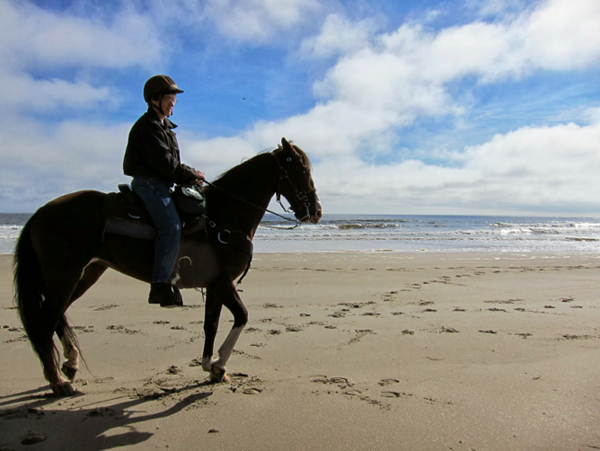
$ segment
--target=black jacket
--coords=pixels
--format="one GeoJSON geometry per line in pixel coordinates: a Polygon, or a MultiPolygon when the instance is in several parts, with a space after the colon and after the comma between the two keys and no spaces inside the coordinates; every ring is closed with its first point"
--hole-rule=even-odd
{"type": "Polygon", "coordinates": [[[177,183],[181,184],[193,182],[198,178],[196,170],[180,162],[180,154],[176,137],[173,129],[177,126],[168,119],[164,118],[164,124],[160,122],[158,115],[149,107],[148,111],[138,119],[131,129],[128,140],[123,163],[124,174],[131,176],[138,176],[155,177],[172,184],[177,183]]]}

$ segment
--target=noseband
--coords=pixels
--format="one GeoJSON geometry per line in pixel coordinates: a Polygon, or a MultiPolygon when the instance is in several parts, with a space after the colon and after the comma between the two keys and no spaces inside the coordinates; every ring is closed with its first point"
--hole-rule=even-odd
{"type": "Polygon", "coordinates": [[[296,219],[301,222],[309,218],[310,218],[310,209],[309,194],[315,193],[317,189],[302,190],[298,189],[296,184],[289,173],[289,169],[293,162],[297,162],[303,166],[300,156],[294,157],[289,157],[285,158],[285,165],[280,161],[279,154],[283,151],[282,147],[271,152],[279,168],[280,174],[277,182],[276,193],[276,200],[286,212],[291,213],[297,216],[299,211],[305,210],[305,216],[296,219]],[[281,201],[281,183],[286,182],[293,192],[293,199],[288,199],[290,202],[292,211],[284,207],[281,201]]]}

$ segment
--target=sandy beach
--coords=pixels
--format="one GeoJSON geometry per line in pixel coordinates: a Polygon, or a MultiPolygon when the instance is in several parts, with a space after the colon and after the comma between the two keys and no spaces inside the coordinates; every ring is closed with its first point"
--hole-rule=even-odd
{"type": "MultiPolygon", "coordinates": [[[[54,397],[43,378],[41,367],[23,333],[12,299],[12,255],[0,255],[0,337],[2,361],[0,368],[0,450],[105,450],[117,447],[145,450],[478,450],[600,450],[600,254],[565,255],[433,253],[256,254],[251,271],[240,287],[251,318],[228,365],[230,383],[209,384],[199,364],[203,343],[203,294],[186,289],[184,309],[165,309],[147,303],[148,286],[109,270],[83,298],[70,307],[68,315],[76,329],[87,366],[82,368],[73,386],[82,394],[67,398],[54,397]]],[[[219,346],[231,326],[231,315],[224,311],[217,341],[219,346]]]]}

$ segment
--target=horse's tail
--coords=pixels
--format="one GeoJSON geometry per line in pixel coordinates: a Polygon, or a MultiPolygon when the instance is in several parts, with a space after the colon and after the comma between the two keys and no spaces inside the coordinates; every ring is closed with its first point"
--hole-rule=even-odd
{"type": "Polygon", "coordinates": [[[46,326],[42,310],[43,303],[46,296],[46,287],[40,262],[35,252],[31,235],[31,231],[35,216],[34,214],[26,223],[16,244],[13,262],[14,280],[14,299],[21,321],[35,351],[39,354],[41,350],[48,346],[45,330],[46,326]]]}

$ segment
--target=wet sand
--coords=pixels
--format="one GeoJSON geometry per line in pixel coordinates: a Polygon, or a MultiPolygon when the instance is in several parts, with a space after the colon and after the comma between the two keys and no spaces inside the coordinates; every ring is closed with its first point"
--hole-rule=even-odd
{"type": "MultiPolygon", "coordinates": [[[[341,254],[256,254],[251,271],[240,287],[251,318],[229,362],[230,383],[209,384],[199,364],[203,343],[203,297],[193,289],[184,291],[186,308],[166,309],[147,304],[148,285],[110,271],[67,312],[77,332],[88,368],[83,366],[73,386],[83,394],[68,398],[53,397],[12,305],[11,256],[0,256],[0,341],[3,363],[0,367],[0,450],[105,450],[120,446],[128,449],[279,450],[600,450],[600,254],[561,255],[432,253],[349,253],[341,254]]],[[[220,344],[231,326],[231,314],[224,311],[216,344],[220,344]]]]}

